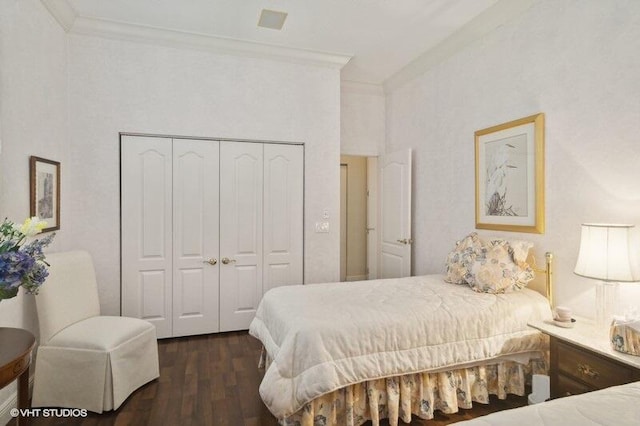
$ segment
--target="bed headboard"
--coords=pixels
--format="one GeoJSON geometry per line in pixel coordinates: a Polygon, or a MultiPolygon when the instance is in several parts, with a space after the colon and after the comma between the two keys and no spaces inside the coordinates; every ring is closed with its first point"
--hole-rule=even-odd
{"type": "Polygon", "coordinates": [[[553,287],[553,254],[550,252],[545,252],[545,267],[541,269],[538,265],[534,254],[530,253],[528,260],[528,262],[532,267],[536,274],[535,279],[526,286],[540,293],[547,298],[552,309],[554,308],[553,287]]]}

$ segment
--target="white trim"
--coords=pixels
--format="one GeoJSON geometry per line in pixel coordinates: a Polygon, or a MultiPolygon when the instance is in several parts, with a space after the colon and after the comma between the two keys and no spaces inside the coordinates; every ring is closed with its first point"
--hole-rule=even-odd
{"type": "Polygon", "coordinates": [[[385,96],[384,90],[382,84],[377,84],[365,83],[348,80],[341,80],[341,91],[347,93],[363,94],[368,95],[385,96]]]}
{"type": "Polygon", "coordinates": [[[349,276],[350,275],[346,276],[346,280],[347,282],[354,281],[358,281],[367,280],[367,276],[365,275],[353,275],[349,276]]]}
{"type": "Polygon", "coordinates": [[[278,60],[297,63],[328,66],[340,69],[351,59],[352,55],[303,49],[215,36],[211,35],[151,27],[101,19],[79,16],[66,0],[41,0],[45,7],[67,32],[75,34],[89,35],[136,42],[144,42],[164,46],[186,48],[211,51],[218,53],[278,60]]]}
{"type": "Polygon", "coordinates": [[[40,1],[66,32],[69,32],[73,26],[75,21],[78,16],[77,14],[70,4],[65,0],[42,0],[40,1]]]}
{"type": "Polygon", "coordinates": [[[460,51],[473,42],[478,40],[495,29],[529,9],[536,0],[500,0],[436,46],[424,53],[387,79],[383,83],[385,93],[389,93],[410,81],[422,75],[427,71],[460,51]]]}
{"type": "MultiPolygon", "coordinates": [[[[10,413],[10,410],[17,407],[17,386],[16,390],[10,393],[7,399],[0,404],[0,425],[5,425],[13,418],[10,413]]],[[[32,375],[29,379],[29,395],[30,397],[33,387],[34,378],[32,375]]]]}

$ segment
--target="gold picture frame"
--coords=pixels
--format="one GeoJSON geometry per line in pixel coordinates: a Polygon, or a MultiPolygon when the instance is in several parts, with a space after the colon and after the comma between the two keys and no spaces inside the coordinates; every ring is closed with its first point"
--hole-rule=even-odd
{"type": "Polygon", "coordinates": [[[52,231],[60,229],[60,162],[54,161],[34,156],[30,156],[30,217],[38,216],[40,220],[47,221],[47,227],[42,230],[44,232],[52,231]]]}
{"type": "Polygon", "coordinates": [[[475,132],[475,208],[476,228],[516,232],[537,233],[544,233],[545,227],[544,168],[544,113],[534,115],[484,129],[475,132]]]}

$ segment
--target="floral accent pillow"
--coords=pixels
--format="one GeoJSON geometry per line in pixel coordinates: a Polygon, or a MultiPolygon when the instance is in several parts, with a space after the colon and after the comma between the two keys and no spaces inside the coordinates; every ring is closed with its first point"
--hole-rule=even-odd
{"type": "Polygon", "coordinates": [[[448,255],[446,261],[446,272],[444,280],[447,282],[457,284],[467,284],[466,276],[469,274],[468,266],[475,261],[476,253],[480,251],[483,246],[483,244],[476,232],[472,232],[463,239],[456,242],[456,247],[448,255]]]}
{"type": "Polygon", "coordinates": [[[527,242],[516,242],[510,243],[504,240],[492,240],[480,249],[471,263],[466,265],[469,271],[467,282],[474,291],[486,293],[502,293],[509,292],[523,288],[534,278],[534,273],[531,267],[525,261],[532,244],[527,242]]]}
{"type": "Polygon", "coordinates": [[[519,240],[509,240],[508,243],[513,251],[513,258],[516,263],[520,265],[523,264],[527,266],[529,265],[526,263],[529,253],[530,249],[533,247],[533,243],[529,241],[519,240]]]}

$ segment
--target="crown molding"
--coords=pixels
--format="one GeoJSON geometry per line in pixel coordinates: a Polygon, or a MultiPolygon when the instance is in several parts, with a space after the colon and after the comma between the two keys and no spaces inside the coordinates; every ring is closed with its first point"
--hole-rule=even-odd
{"type": "Polygon", "coordinates": [[[348,80],[341,80],[341,91],[347,93],[363,94],[368,95],[384,96],[383,86],[379,84],[366,83],[348,80]]]}
{"type": "Polygon", "coordinates": [[[459,30],[431,49],[427,51],[414,60],[383,82],[384,92],[388,93],[400,87],[406,83],[422,75],[436,65],[455,55],[473,42],[478,40],[497,28],[530,8],[536,0],[499,0],[498,2],[480,14],[459,30]]]}
{"type": "Polygon", "coordinates": [[[102,37],[106,38],[146,43],[163,46],[194,49],[239,56],[262,58],[306,64],[327,66],[341,69],[353,56],[339,53],[324,52],[269,44],[188,32],[151,27],[101,19],[79,16],[66,0],[41,0],[44,5],[65,30],[69,33],[102,37]]]}
{"type": "Polygon", "coordinates": [[[73,26],[75,21],[78,16],[77,14],[70,4],[65,0],[41,0],[41,2],[49,12],[65,31],[69,32],[73,26]]]}

